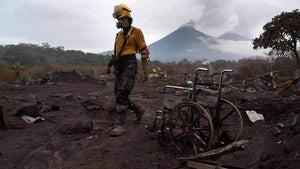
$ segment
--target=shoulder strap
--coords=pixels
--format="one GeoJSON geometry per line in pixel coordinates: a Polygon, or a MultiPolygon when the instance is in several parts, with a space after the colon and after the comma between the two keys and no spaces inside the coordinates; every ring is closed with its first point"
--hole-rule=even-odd
{"type": "MultiPolygon", "coordinates": [[[[118,58],[120,56],[124,48],[125,44],[129,43],[128,42],[128,40],[131,34],[135,28],[133,27],[131,27],[126,36],[120,51],[119,52],[117,56],[118,58]]],[[[116,43],[115,45],[115,52],[116,50],[116,43]]],[[[117,36],[119,35],[118,33],[117,36]]]]}
{"type": "Polygon", "coordinates": [[[127,34],[126,39],[126,44],[128,44],[128,40],[131,34],[134,30],[136,28],[132,27],[131,27],[127,34]]]}
{"type": "Polygon", "coordinates": [[[114,54],[116,58],[116,40],[120,32],[116,34],[114,46],[114,54]]]}

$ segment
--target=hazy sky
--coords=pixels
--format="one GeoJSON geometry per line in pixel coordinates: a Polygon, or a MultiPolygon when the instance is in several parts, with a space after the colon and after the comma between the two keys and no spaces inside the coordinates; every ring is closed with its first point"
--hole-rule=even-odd
{"type": "Polygon", "coordinates": [[[113,47],[115,35],[118,31],[115,25],[116,20],[113,19],[112,14],[114,6],[121,3],[127,4],[132,9],[133,25],[142,29],[147,43],[150,44],[162,38],[187,22],[194,23],[197,29],[212,36],[218,36],[228,31],[234,31],[248,38],[254,38],[262,32],[262,28],[264,24],[283,11],[292,11],[293,9],[300,8],[300,0],[170,0],[166,1],[160,0],[125,0],[121,1],[117,0],[0,0],[0,44],[6,44],[31,43],[40,44],[46,42],[53,46],[63,46],[67,49],[75,49],[82,50],[86,52],[100,52],[112,49],[113,47]]]}

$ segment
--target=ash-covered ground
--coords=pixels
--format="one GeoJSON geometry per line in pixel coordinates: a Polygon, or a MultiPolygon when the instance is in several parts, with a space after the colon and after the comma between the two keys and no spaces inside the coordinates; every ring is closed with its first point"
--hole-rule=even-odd
{"type": "MultiPolygon", "coordinates": [[[[76,77],[66,80],[59,79],[54,83],[46,83],[21,85],[11,84],[1,84],[0,89],[0,104],[5,108],[8,124],[8,130],[0,130],[0,169],[7,169],[55,169],[59,168],[66,169],[77,169],[81,168],[90,169],[154,169],[182,168],[185,162],[177,158],[181,156],[173,146],[161,147],[157,142],[157,135],[146,130],[153,122],[156,110],[162,109],[162,99],[166,96],[173,96],[175,92],[161,93],[161,86],[169,81],[151,80],[145,84],[137,81],[131,96],[132,100],[144,106],[146,110],[142,123],[136,126],[133,121],[135,117],[134,113],[129,112],[126,124],[127,133],[119,137],[110,137],[109,133],[113,126],[116,114],[113,102],[113,81],[99,81],[80,77],[76,75],[76,77]],[[32,117],[41,116],[46,120],[30,124],[26,123],[20,116],[27,115],[32,117]]],[[[244,168],[286,168],[293,169],[300,168],[300,97],[295,95],[283,96],[272,96],[273,90],[257,90],[249,92],[245,90],[228,92],[224,97],[234,102],[241,111],[244,121],[244,131],[241,139],[250,139],[243,149],[229,152],[212,160],[218,163],[244,168]],[[253,110],[264,115],[264,120],[253,123],[247,117],[245,110],[253,110]]]]}

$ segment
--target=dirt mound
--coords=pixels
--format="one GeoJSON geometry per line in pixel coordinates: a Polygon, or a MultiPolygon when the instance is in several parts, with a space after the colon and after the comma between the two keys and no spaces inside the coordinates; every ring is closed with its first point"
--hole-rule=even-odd
{"type": "Polygon", "coordinates": [[[300,141],[300,125],[299,121],[300,113],[300,108],[299,106],[300,96],[291,97],[273,96],[269,94],[261,92],[250,93],[244,92],[239,93],[237,92],[227,96],[227,99],[234,100],[238,106],[243,116],[244,122],[244,127],[242,139],[248,139],[250,140],[246,147],[242,151],[238,151],[226,154],[215,160],[219,163],[222,163],[237,167],[246,168],[258,168],[262,169],[266,168],[299,168],[300,164],[300,159],[299,155],[300,149],[300,145],[296,143],[300,141]],[[253,123],[251,122],[245,112],[245,110],[253,110],[263,115],[265,120],[253,123]]]}
{"type": "Polygon", "coordinates": [[[99,81],[98,80],[94,78],[89,75],[81,75],[75,71],[68,72],[62,71],[52,71],[47,73],[46,73],[43,78],[43,82],[49,83],[50,82],[58,82],[75,83],[99,83],[99,81]]]}

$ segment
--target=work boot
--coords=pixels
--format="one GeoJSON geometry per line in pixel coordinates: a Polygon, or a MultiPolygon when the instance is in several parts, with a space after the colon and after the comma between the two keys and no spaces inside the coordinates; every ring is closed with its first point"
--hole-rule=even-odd
{"type": "Polygon", "coordinates": [[[125,127],[121,125],[117,125],[111,132],[110,134],[112,137],[119,136],[125,133],[126,132],[126,128],[125,127]]]}
{"type": "Polygon", "coordinates": [[[134,121],[136,124],[140,124],[142,120],[142,117],[145,111],[145,109],[143,109],[143,107],[139,105],[134,103],[130,100],[129,99],[128,108],[128,109],[132,110],[136,115],[136,120],[134,121]]]}
{"type": "Polygon", "coordinates": [[[136,116],[136,120],[134,121],[136,124],[140,124],[142,120],[143,115],[145,111],[145,109],[143,107],[139,106],[137,106],[137,108],[135,112],[136,116]]]}

